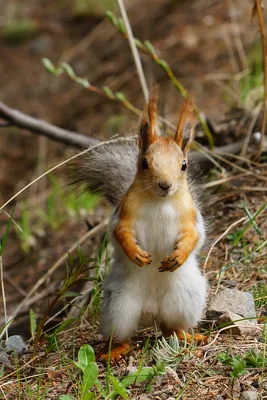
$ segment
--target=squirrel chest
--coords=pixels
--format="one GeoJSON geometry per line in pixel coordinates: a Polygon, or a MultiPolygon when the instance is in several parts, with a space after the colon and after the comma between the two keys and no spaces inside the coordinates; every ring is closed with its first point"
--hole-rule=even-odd
{"type": "Polygon", "coordinates": [[[152,260],[159,259],[161,260],[172,252],[176,242],[179,231],[179,214],[173,205],[171,199],[167,199],[163,199],[146,202],[140,207],[135,224],[136,237],[142,249],[146,249],[152,256],[152,260]]]}

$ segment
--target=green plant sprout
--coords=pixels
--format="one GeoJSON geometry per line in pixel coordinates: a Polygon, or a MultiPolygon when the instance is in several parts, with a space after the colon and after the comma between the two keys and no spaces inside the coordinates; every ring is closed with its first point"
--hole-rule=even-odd
{"type": "MultiPolygon", "coordinates": [[[[143,52],[151,56],[153,60],[167,75],[176,89],[181,95],[184,99],[188,94],[188,93],[176,76],[174,74],[169,64],[163,59],[159,57],[154,47],[151,42],[147,40],[142,43],[139,39],[135,38],[135,42],[137,47],[143,52]]],[[[125,39],[129,39],[127,33],[123,20],[121,18],[117,18],[111,11],[107,11],[106,14],[108,18],[111,22],[118,30],[122,34],[125,39]]],[[[206,136],[209,144],[210,148],[214,148],[214,140],[206,122],[202,116],[199,108],[195,105],[195,110],[198,116],[199,121],[206,136]]]]}
{"type": "Polygon", "coordinates": [[[35,356],[37,351],[37,347],[40,339],[42,335],[45,324],[48,319],[50,310],[61,300],[72,297],[75,297],[81,294],[69,290],[71,286],[79,282],[86,280],[96,280],[92,277],[85,277],[84,275],[90,268],[88,264],[96,261],[93,259],[84,257],[78,248],[76,265],[74,264],[72,256],[69,257],[70,267],[65,278],[61,287],[57,292],[54,298],[51,302],[47,310],[42,317],[37,327],[35,337],[33,349],[33,356],[35,356]]]}

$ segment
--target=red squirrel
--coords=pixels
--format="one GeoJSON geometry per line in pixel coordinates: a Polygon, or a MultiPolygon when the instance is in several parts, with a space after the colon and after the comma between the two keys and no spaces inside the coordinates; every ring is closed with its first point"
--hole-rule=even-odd
{"type": "MultiPolygon", "coordinates": [[[[111,223],[110,234],[114,248],[114,259],[109,273],[104,282],[102,304],[100,310],[100,329],[108,343],[97,357],[107,360],[110,337],[112,337],[111,360],[116,360],[130,351],[130,339],[140,326],[151,326],[156,322],[165,335],[169,335],[175,332],[179,338],[190,340],[191,336],[182,331],[196,326],[200,319],[206,302],[207,283],[198,266],[197,254],[205,240],[205,225],[188,180],[187,172],[188,166],[188,154],[194,135],[195,120],[194,109],[194,100],[191,95],[186,98],[181,108],[178,126],[174,137],[159,137],[156,132],[156,110],[158,98],[156,86],[151,92],[146,111],[140,125],[138,139],[138,150],[133,146],[108,146],[89,155],[86,171],[78,180],[86,181],[89,189],[104,192],[116,207],[111,223]]],[[[194,338],[198,340],[205,339],[202,335],[195,334],[194,338]]]]}

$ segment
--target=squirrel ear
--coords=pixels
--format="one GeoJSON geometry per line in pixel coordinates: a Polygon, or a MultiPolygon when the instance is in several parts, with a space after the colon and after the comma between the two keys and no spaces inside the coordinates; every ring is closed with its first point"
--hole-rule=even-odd
{"type": "Polygon", "coordinates": [[[194,105],[194,99],[192,95],[188,95],[183,104],[181,108],[179,121],[174,139],[184,152],[188,152],[194,137],[195,124],[194,105]]]}
{"type": "Polygon", "coordinates": [[[139,147],[142,152],[145,152],[148,148],[150,144],[154,142],[157,138],[157,134],[155,133],[156,121],[156,113],[158,98],[158,85],[154,85],[150,93],[149,100],[144,112],[141,122],[139,133],[139,147]]]}

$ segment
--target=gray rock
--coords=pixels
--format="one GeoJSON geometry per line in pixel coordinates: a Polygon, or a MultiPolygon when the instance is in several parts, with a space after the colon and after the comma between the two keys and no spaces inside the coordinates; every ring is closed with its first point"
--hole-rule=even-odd
{"type": "Polygon", "coordinates": [[[253,391],[245,391],[241,393],[241,395],[240,400],[257,400],[258,398],[257,392],[253,391]]]}
{"type": "Polygon", "coordinates": [[[207,311],[207,318],[216,320],[223,314],[227,312],[232,312],[244,318],[252,318],[256,317],[256,315],[253,296],[249,293],[240,291],[236,289],[224,289],[215,295],[211,300],[208,306],[207,311]]]}
{"type": "Polygon", "coordinates": [[[231,332],[233,335],[250,336],[256,336],[260,334],[260,331],[256,328],[257,326],[257,320],[246,320],[240,321],[243,317],[230,311],[228,311],[223,314],[217,319],[217,323],[218,325],[222,325],[226,323],[231,323],[231,325],[235,325],[227,332],[231,332]]]}
{"type": "Polygon", "coordinates": [[[1,350],[0,353],[0,365],[5,366],[9,366],[7,367],[12,368],[11,363],[10,363],[8,354],[3,350],[1,350]]]}
{"type": "Polygon", "coordinates": [[[27,346],[20,335],[13,335],[8,338],[8,342],[6,346],[6,351],[9,352],[15,351],[18,354],[22,353],[25,349],[26,351],[27,346]]]}

